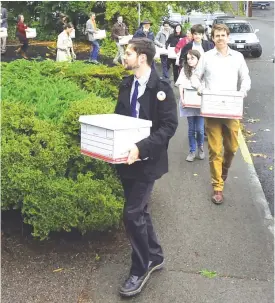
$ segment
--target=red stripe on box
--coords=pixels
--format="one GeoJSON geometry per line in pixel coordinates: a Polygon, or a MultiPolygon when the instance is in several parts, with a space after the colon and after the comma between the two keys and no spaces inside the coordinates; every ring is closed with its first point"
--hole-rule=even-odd
{"type": "Polygon", "coordinates": [[[201,116],[206,117],[223,118],[225,117],[235,119],[242,119],[242,116],[231,115],[229,114],[230,115],[225,114],[221,115],[221,114],[208,113],[206,114],[200,113],[201,116]]]}
{"type": "Polygon", "coordinates": [[[184,103],[184,107],[188,107],[191,108],[189,107],[194,108],[201,108],[201,105],[185,104],[184,103]]]}
{"type": "Polygon", "coordinates": [[[128,158],[127,157],[114,159],[110,157],[104,156],[96,153],[81,149],[81,154],[83,154],[87,156],[101,160],[105,162],[116,164],[114,163],[124,163],[126,162],[128,158]]]}

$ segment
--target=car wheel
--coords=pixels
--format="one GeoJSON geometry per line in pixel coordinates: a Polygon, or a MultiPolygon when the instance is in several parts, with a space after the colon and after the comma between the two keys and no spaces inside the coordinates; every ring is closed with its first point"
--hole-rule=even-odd
{"type": "Polygon", "coordinates": [[[257,58],[261,56],[262,52],[262,48],[260,46],[259,49],[252,51],[251,54],[254,58],[257,58]]]}

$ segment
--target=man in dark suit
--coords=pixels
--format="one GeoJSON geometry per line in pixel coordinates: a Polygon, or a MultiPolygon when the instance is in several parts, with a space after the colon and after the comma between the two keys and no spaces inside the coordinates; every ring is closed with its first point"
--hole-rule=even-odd
{"type": "Polygon", "coordinates": [[[129,153],[127,164],[122,164],[116,165],[117,170],[122,182],[126,202],[124,206],[123,218],[126,230],[132,246],[132,264],[129,276],[123,285],[120,289],[121,296],[133,296],[140,292],[148,279],[152,272],[163,267],[164,261],[163,252],[154,230],[148,208],[148,201],[154,185],[155,180],[159,179],[162,175],[168,172],[168,156],[167,152],[169,141],[175,133],[178,124],[176,104],[174,95],[172,89],[168,83],[160,79],[155,71],[151,67],[152,62],[155,55],[155,49],[154,42],[146,38],[137,38],[130,41],[125,53],[125,69],[134,70],[134,75],[125,78],[120,85],[118,101],[115,109],[115,113],[153,121],[150,136],[136,143],[132,148],[129,153]]]}

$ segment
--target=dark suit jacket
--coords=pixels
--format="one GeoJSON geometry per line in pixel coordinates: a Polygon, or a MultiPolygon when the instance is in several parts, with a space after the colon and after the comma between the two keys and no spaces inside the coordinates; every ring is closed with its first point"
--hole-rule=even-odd
{"type": "Polygon", "coordinates": [[[134,33],[133,38],[147,38],[153,41],[154,41],[155,37],[154,39],[154,33],[151,31],[148,32],[146,36],[146,33],[142,30],[144,29],[140,28],[134,33]]]}
{"type": "MultiPolygon", "coordinates": [[[[151,133],[149,137],[144,139],[136,144],[139,150],[140,159],[150,158],[148,160],[138,161],[131,165],[123,164],[116,165],[117,171],[122,178],[126,178],[135,179],[141,181],[152,181],[158,179],[164,174],[168,172],[168,156],[167,152],[169,141],[176,131],[178,123],[176,103],[173,91],[169,84],[165,80],[161,80],[158,76],[156,72],[152,70],[147,86],[143,95],[137,100],[140,104],[139,118],[153,121],[152,122],[151,133]],[[166,94],[166,98],[162,101],[158,100],[157,95],[158,91],[162,91],[166,94]]],[[[118,101],[115,109],[115,113],[128,116],[131,116],[130,96],[134,75],[124,78],[120,86],[118,101]]]]}
{"type": "Polygon", "coordinates": [[[7,20],[8,16],[7,9],[3,7],[1,7],[1,17],[0,19],[2,20],[1,23],[1,27],[7,28],[8,26],[7,20]]]}
{"type": "MultiPolygon", "coordinates": [[[[182,62],[184,58],[188,51],[192,49],[193,43],[193,41],[192,41],[185,45],[185,46],[181,51],[180,58],[180,62],[182,62]]],[[[205,52],[206,52],[214,48],[214,46],[213,42],[205,40],[202,40],[202,47],[204,51],[205,52]]]]}

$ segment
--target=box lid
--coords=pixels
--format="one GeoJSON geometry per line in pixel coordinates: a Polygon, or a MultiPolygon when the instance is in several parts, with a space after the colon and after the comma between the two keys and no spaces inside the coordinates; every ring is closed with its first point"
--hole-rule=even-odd
{"type": "Polygon", "coordinates": [[[214,90],[210,90],[204,89],[202,92],[203,95],[211,95],[224,96],[228,96],[243,97],[243,92],[237,91],[224,91],[214,90]]]}
{"type": "Polygon", "coordinates": [[[86,115],[80,116],[79,121],[80,122],[82,123],[91,125],[104,128],[111,130],[116,130],[133,129],[145,127],[151,127],[152,125],[152,121],[122,115],[114,114],[101,114],[99,115],[86,115]]]}

